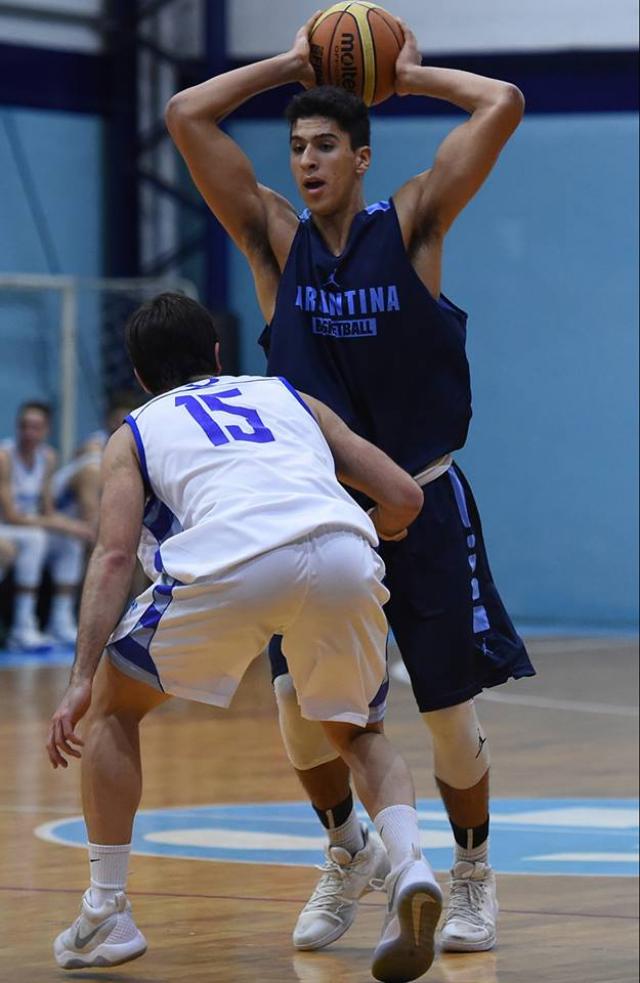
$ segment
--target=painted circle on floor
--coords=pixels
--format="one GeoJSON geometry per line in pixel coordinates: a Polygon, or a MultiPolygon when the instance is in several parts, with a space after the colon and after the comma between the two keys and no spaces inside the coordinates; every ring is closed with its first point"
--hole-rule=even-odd
{"type": "MultiPolygon", "coordinates": [[[[638,799],[493,799],[492,804],[491,863],[498,872],[516,874],[614,876],[635,876],[638,871],[638,799]]],[[[314,814],[306,802],[267,802],[203,806],[139,811],[135,821],[132,853],[177,858],[225,862],[303,866],[319,864],[326,838],[314,814]]],[[[440,801],[423,799],[417,801],[422,845],[435,870],[446,870],[451,864],[452,835],[440,801]]],[[[86,847],[86,834],[83,817],[72,817],[40,825],[34,832],[42,839],[69,846],[86,847]]]]}

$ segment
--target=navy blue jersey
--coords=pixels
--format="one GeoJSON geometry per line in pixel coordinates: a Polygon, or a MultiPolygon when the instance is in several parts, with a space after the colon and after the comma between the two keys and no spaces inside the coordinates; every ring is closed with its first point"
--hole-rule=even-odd
{"type": "Polygon", "coordinates": [[[352,429],[376,445],[413,474],[439,456],[464,446],[472,411],[469,372],[465,351],[467,314],[442,297],[436,302],[417,275],[406,253],[393,201],[381,201],[355,215],[344,252],[338,258],[331,253],[307,211],[302,216],[279,286],[273,320],[259,339],[268,355],[268,374],[286,377],[296,388],[316,397],[333,409],[352,429]]]}

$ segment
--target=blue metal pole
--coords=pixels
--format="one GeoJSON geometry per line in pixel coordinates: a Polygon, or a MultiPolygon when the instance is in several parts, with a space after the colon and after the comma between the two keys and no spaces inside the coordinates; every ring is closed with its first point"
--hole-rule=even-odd
{"type": "Polygon", "coordinates": [[[112,0],[109,7],[111,30],[110,42],[112,101],[106,127],[107,131],[106,204],[106,271],[109,276],[136,276],[140,273],[139,228],[140,219],[137,174],[137,68],[135,39],[136,7],[128,0],[112,0]]]}
{"type": "MultiPolygon", "coordinates": [[[[228,300],[228,238],[222,227],[213,216],[209,216],[206,240],[206,249],[205,300],[210,309],[222,311],[227,310],[228,300]]],[[[227,40],[227,0],[205,0],[205,13],[206,59],[208,78],[223,72],[228,68],[227,40]]]]}

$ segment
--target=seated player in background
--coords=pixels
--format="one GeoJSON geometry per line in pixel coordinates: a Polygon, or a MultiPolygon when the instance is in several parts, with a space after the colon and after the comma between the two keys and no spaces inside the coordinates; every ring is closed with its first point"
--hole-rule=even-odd
{"type": "MultiPolygon", "coordinates": [[[[51,494],[55,513],[85,522],[92,530],[97,531],[100,494],[100,469],[102,456],[107,440],[121,425],[129,411],[140,404],[140,397],[134,392],[114,394],[105,418],[105,430],[93,432],[80,446],[74,458],[67,464],[56,470],[51,477],[51,494]]],[[[57,559],[54,564],[55,582],[80,586],[85,568],[85,542],[68,537],[64,540],[60,537],[57,550],[57,559]]],[[[60,593],[60,600],[54,602],[51,623],[47,631],[59,642],[74,644],[77,630],[75,619],[76,589],[71,593],[60,593]]]]}
{"type": "MultiPolygon", "coordinates": [[[[504,607],[491,576],[474,495],[451,454],[465,444],[471,413],[469,370],[465,350],[467,315],[441,293],[445,236],[456,218],[482,186],[523,115],[524,97],[513,84],[462,71],[422,65],[415,37],[403,22],[404,44],[396,63],[396,94],[436,98],[468,114],[444,137],[430,166],[410,178],[389,198],[365,207],[364,180],[371,162],[370,123],[366,104],[345,89],[315,86],[308,36],[316,15],[297,34],[291,51],[226,73],[175,95],[167,107],[167,125],[203,197],[249,263],[267,328],[261,340],[268,355],[267,374],[285,376],[293,385],[325,402],[356,432],[379,447],[424,486],[424,508],[405,541],[381,544],[391,599],[386,611],[433,745],[435,779],[456,840],[448,909],[440,937],[444,949],[478,952],[495,946],[498,907],[494,874],[489,863],[489,747],[472,700],[482,689],[535,672],[504,607]],[[305,209],[301,216],[283,195],[259,183],[248,157],[218,124],[259,92],[296,81],[309,90],[294,97],[286,111],[291,170],[305,209]]],[[[298,949],[317,949],[336,941],[353,923],[359,898],[367,887],[363,864],[376,879],[384,859],[374,837],[365,843],[353,803],[348,773],[318,726],[302,719],[287,664],[275,639],[269,650],[285,747],[328,837],[327,861],[314,893],[297,920],[292,939],[298,949]]],[[[479,255],[492,290],[498,289],[499,273],[479,255]]]]}
{"type": "Polygon", "coordinates": [[[47,404],[37,401],[23,403],[17,414],[16,437],[0,442],[0,536],[10,541],[16,548],[14,571],[15,596],[12,628],[8,640],[9,646],[27,651],[48,647],[53,640],[69,644],[75,637],[75,622],[73,608],[80,577],[77,559],[78,552],[82,553],[83,544],[93,540],[93,531],[87,523],[69,517],[55,510],[51,492],[51,478],[57,462],[56,451],[46,443],[50,431],[51,410],[47,404]],[[49,565],[53,588],[50,619],[46,635],[39,630],[36,617],[37,595],[45,564],[49,565]]]}
{"type": "Polygon", "coordinates": [[[304,718],[319,721],[329,741],[352,770],[356,787],[386,846],[392,866],[387,880],[389,911],[373,961],[372,974],[381,981],[414,980],[431,966],[442,894],[421,852],[412,780],[405,763],[384,737],[381,724],[387,687],[384,566],[374,550],[379,535],[400,539],[421,508],[423,493],[414,480],[377,449],[351,432],[334,413],[279,378],[219,376],[218,346],[213,317],[191,298],[165,293],[142,306],[127,322],[126,342],[139,381],[156,397],[131,415],[109,441],[103,459],[99,535],[85,578],[75,662],[66,694],[52,720],[47,747],[52,766],[68,765],[64,754],[82,758],[83,801],[89,839],[91,885],[83,898],[80,917],[54,941],[57,964],[66,968],[115,965],[143,954],[147,943],[133,921],[124,891],[132,827],[141,792],[138,725],[146,713],[173,695],[226,708],[249,664],[261,653],[274,632],[280,632],[304,718]],[[142,526],[155,525],[158,541],[151,587],[120,617],[127,597],[142,526]],[[340,485],[336,476],[376,501],[372,520],[340,485]],[[82,741],[74,728],[89,710],[82,741]],[[178,532],[166,537],[172,518],[179,520],[178,532]]]}

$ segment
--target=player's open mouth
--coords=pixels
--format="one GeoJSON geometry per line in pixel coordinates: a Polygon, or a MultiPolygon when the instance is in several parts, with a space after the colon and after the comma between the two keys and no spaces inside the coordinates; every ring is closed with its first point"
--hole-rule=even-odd
{"type": "Polygon", "coordinates": [[[321,180],[317,179],[307,179],[304,183],[305,190],[310,192],[317,191],[321,189],[325,186],[325,182],[321,180]]]}

